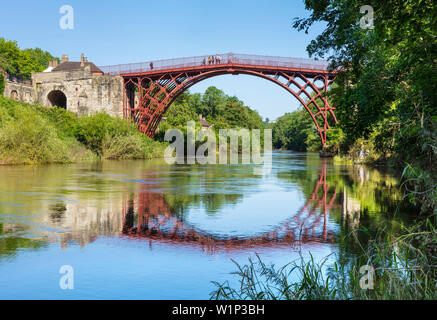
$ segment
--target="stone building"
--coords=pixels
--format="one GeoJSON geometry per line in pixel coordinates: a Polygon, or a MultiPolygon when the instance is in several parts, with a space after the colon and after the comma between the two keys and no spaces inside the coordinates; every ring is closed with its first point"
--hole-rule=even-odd
{"type": "Polygon", "coordinates": [[[61,63],[56,60],[50,62],[49,67],[43,72],[38,72],[32,73],[32,80],[27,83],[13,79],[5,81],[5,87],[4,96],[20,101],[31,103],[36,103],[47,106],[57,106],[76,113],[80,115],[90,114],[103,111],[114,116],[122,116],[123,112],[123,77],[106,75],[93,63],[88,61],[82,53],[81,60],[77,62],[69,60],[67,55],[63,55],[61,63]]]}
{"type": "Polygon", "coordinates": [[[206,118],[201,115],[199,115],[199,120],[202,127],[203,132],[204,131],[208,129],[213,127],[213,125],[209,124],[206,120],[206,118]]]}

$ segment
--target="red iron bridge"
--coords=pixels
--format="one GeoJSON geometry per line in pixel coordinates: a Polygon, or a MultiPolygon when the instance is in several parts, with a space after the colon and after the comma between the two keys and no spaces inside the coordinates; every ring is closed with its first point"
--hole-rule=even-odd
{"type": "Polygon", "coordinates": [[[228,74],[236,75],[241,74],[250,75],[266,79],[278,85],[288,91],[301,103],[313,120],[316,126],[324,147],[327,141],[327,132],[329,128],[337,123],[333,108],[327,100],[326,93],[330,87],[336,75],[336,71],[330,70],[326,61],[299,58],[277,57],[228,53],[184,58],[151,61],[147,62],[100,67],[107,75],[118,75],[124,78],[123,113],[125,118],[133,120],[137,125],[139,130],[152,138],[163,116],[180,94],[201,81],[213,77],[228,74]]]}

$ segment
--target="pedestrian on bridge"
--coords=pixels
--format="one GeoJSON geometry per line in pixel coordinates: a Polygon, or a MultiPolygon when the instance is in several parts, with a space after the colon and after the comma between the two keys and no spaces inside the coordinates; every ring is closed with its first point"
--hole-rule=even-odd
{"type": "Polygon", "coordinates": [[[216,55],[215,61],[216,59],[216,64],[221,64],[221,56],[220,55],[216,55]]]}
{"type": "Polygon", "coordinates": [[[153,62],[150,62],[150,69],[153,70],[153,62]]]}

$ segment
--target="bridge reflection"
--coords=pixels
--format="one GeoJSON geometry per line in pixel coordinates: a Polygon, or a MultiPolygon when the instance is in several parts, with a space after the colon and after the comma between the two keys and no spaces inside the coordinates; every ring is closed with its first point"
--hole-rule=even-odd
{"type": "Polygon", "coordinates": [[[261,232],[255,236],[247,237],[226,237],[217,235],[212,232],[203,231],[186,221],[183,216],[177,215],[175,210],[169,206],[163,194],[151,192],[141,192],[137,194],[136,199],[132,196],[124,201],[123,208],[123,221],[122,234],[130,238],[147,239],[151,242],[166,242],[175,245],[194,245],[199,246],[206,251],[224,250],[229,251],[240,250],[248,248],[297,245],[303,243],[334,242],[334,231],[329,229],[328,222],[329,211],[333,208],[341,208],[342,202],[334,185],[330,186],[327,182],[326,164],[322,164],[318,180],[312,193],[298,212],[292,213],[290,217],[267,232],[261,232]]]}

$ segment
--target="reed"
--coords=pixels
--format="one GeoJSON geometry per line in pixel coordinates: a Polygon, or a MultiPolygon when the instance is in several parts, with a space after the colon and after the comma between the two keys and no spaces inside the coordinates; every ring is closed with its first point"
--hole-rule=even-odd
{"type": "Polygon", "coordinates": [[[362,246],[363,250],[362,254],[345,259],[338,256],[328,257],[318,262],[311,256],[306,260],[301,255],[299,259],[279,268],[272,265],[267,265],[257,254],[256,259],[250,259],[246,265],[240,265],[235,262],[237,269],[233,274],[239,281],[239,286],[232,286],[228,280],[223,283],[213,282],[216,288],[210,295],[210,299],[225,300],[418,300],[427,299],[432,300],[437,298],[437,234],[434,224],[427,220],[397,235],[384,235],[382,231],[368,244],[362,246]],[[365,264],[374,268],[373,289],[362,289],[363,275],[360,270],[365,264]],[[329,263],[334,258],[335,262],[329,263]]]}

